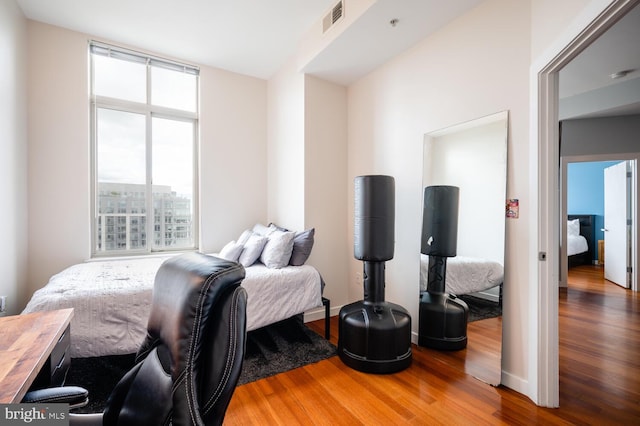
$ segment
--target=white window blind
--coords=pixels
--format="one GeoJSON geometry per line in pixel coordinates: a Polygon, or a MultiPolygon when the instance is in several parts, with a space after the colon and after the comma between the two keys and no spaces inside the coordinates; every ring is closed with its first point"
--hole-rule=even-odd
{"type": "Polygon", "coordinates": [[[90,52],[93,54],[133,62],[150,65],[155,67],[162,68],[194,75],[199,75],[199,68],[194,66],[172,61],[165,59],[143,54],[141,53],[110,45],[92,41],[90,44],[90,52]]]}

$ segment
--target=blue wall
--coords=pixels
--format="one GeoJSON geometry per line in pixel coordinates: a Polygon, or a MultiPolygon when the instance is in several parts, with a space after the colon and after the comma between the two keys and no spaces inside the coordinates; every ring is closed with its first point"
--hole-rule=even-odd
{"type": "Polygon", "coordinates": [[[601,230],[604,226],[604,169],[621,161],[605,161],[603,162],[590,162],[568,163],[567,168],[567,214],[590,214],[595,215],[595,231],[596,245],[593,250],[594,256],[594,260],[597,259],[597,240],[605,239],[601,230]]]}

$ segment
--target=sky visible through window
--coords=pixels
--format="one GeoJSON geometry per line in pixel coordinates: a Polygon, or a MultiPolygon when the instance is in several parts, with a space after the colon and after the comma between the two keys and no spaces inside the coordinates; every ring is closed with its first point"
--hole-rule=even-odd
{"type": "Polygon", "coordinates": [[[145,165],[146,154],[145,143],[145,115],[132,113],[100,108],[98,112],[98,159],[98,182],[144,184],[146,180],[145,175],[146,170],[145,165]]]}
{"type": "MultiPolygon", "coordinates": [[[[145,115],[100,108],[98,120],[99,157],[98,178],[100,182],[145,184],[145,115]]],[[[194,131],[192,122],[153,118],[152,123],[153,159],[152,168],[154,185],[168,185],[180,195],[191,197],[192,193],[193,163],[193,135],[194,131]]],[[[146,102],[146,65],[95,55],[95,94],[142,103],[146,102]]],[[[154,105],[195,112],[197,100],[196,79],[194,75],[177,72],[160,68],[152,67],[151,73],[152,83],[151,98],[154,105]]]]}
{"type": "Polygon", "coordinates": [[[169,186],[180,195],[191,198],[192,194],[193,180],[193,124],[189,122],[178,121],[158,118],[154,118],[152,126],[153,150],[153,185],[165,185],[169,186]]]}

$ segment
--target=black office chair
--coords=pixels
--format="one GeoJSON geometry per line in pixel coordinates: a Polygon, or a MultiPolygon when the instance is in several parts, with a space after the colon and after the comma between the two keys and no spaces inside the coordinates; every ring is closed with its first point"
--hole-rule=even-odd
{"type": "MultiPolygon", "coordinates": [[[[90,425],[216,425],[221,424],[240,375],[246,347],[246,292],[240,285],[245,275],[244,268],[239,264],[198,253],[189,253],[172,258],[164,262],[156,275],[147,335],[136,356],[136,364],[119,382],[109,398],[104,412],[96,414],[70,414],[70,424],[90,425]]],[[[22,400],[26,403],[65,402],[80,405],[87,391],[76,387],[62,387],[29,392],[22,400]]]]}

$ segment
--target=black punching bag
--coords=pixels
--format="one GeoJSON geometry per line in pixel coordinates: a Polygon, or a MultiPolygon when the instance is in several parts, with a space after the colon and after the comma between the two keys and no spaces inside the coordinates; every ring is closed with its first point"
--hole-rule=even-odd
{"type": "Polygon", "coordinates": [[[411,318],[407,310],[398,305],[385,301],[385,261],[392,259],[394,251],[395,201],[394,177],[377,175],[355,177],[355,190],[354,255],[356,259],[363,261],[363,276],[364,300],[342,306],[339,315],[338,355],[345,364],[357,370],[370,373],[392,373],[407,368],[412,361],[411,338],[411,318]]]}
{"type": "Polygon", "coordinates": [[[359,260],[368,261],[386,261],[392,259],[394,254],[395,199],[395,189],[393,176],[374,175],[372,176],[357,176],[354,181],[355,198],[354,247],[354,257],[359,260]]]}
{"type": "Polygon", "coordinates": [[[427,186],[424,191],[423,223],[422,230],[421,253],[429,256],[428,292],[436,293],[445,293],[446,257],[456,257],[457,244],[459,188],[454,186],[427,186]]]}
{"type": "Polygon", "coordinates": [[[419,326],[418,345],[443,350],[459,350],[465,348],[467,344],[467,335],[468,307],[465,302],[455,296],[446,293],[446,263],[447,257],[455,257],[457,249],[458,217],[459,188],[452,186],[430,186],[425,188],[424,195],[423,224],[422,232],[421,253],[429,256],[427,291],[421,294],[419,308],[419,326]]]}
{"type": "Polygon", "coordinates": [[[354,182],[355,191],[354,224],[354,258],[364,261],[363,272],[364,300],[371,302],[383,302],[385,298],[385,269],[384,262],[393,258],[394,250],[395,206],[395,183],[393,177],[381,175],[357,176],[354,182]]]}
{"type": "Polygon", "coordinates": [[[427,186],[424,191],[423,226],[422,231],[421,252],[422,254],[446,257],[455,257],[457,248],[458,220],[459,188],[454,186],[427,186]]]}

